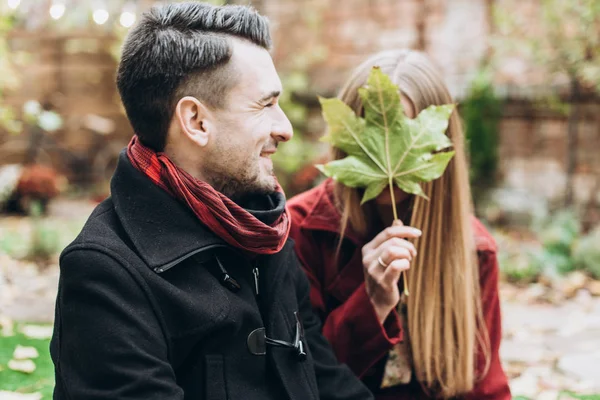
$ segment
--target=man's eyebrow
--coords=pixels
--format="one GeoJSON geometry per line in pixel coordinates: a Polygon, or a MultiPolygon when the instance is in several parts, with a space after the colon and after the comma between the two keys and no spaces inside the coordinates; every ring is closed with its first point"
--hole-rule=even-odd
{"type": "Polygon", "coordinates": [[[272,91],[272,92],[265,96],[258,102],[263,103],[270,101],[271,99],[279,97],[281,93],[281,91],[272,91]]]}

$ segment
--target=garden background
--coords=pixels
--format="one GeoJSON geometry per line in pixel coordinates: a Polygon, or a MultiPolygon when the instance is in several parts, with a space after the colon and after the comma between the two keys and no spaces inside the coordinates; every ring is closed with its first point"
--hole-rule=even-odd
{"type": "MultiPolygon", "coordinates": [[[[405,47],[425,51],[437,62],[460,109],[468,139],[476,214],[490,227],[499,245],[504,326],[501,355],[514,395],[529,399],[600,399],[600,316],[600,0],[245,0],[226,3],[251,4],[271,20],[274,43],[273,56],[285,89],[281,102],[295,129],[294,140],[281,146],[275,158],[277,174],[289,197],[313,186],[323,179],[313,165],[327,159],[326,147],[318,141],[325,129],[316,95],[333,97],[352,69],[375,51],[405,47]]],[[[108,183],[119,151],[133,135],[119,102],[113,78],[123,37],[142,12],[157,2],[149,0],[0,0],[0,399],[50,399],[54,379],[48,348],[58,276],[58,254],[74,237],[95,205],[109,194],[108,183]]]]}

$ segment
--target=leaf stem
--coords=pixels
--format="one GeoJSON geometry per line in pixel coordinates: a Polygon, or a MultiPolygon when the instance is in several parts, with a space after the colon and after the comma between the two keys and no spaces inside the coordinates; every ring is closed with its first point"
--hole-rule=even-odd
{"type": "MultiPolygon", "coordinates": [[[[389,186],[391,198],[392,206],[393,210],[394,220],[398,220],[397,210],[394,192],[393,181],[391,175],[389,178],[389,186]]],[[[407,275],[405,271],[402,271],[403,283],[403,289],[405,296],[409,296],[408,286],[407,279],[407,275]]]]}
{"type": "Polygon", "coordinates": [[[396,205],[394,192],[393,183],[392,177],[390,175],[389,180],[389,186],[391,198],[392,205],[393,211],[394,220],[397,220],[398,218],[396,205]]]}

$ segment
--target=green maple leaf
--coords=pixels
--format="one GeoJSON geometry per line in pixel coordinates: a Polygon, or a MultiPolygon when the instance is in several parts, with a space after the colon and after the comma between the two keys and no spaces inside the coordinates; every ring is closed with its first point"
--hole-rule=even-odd
{"type": "Polygon", "coordinates": [[[345,103],[338,99],[320,99],[324,117],[329,127],[328,133],[322,140],[344,151],[349,156],[317,167],[326,175],[347,186],[365,188],[362,204],[376,197],[387,187],[393,188],[394,184],[405,192],[425,197],[420,183],[440,178],[454,154],[451,141],[445,134],[454,105],[431,106],[424,110],[414,119],[407,118],[402,107],[398,88],[378,67],[374,67],[368,80],[367,86],[358,90],[364,106],[365,118],[358,117],[345,103]]]}

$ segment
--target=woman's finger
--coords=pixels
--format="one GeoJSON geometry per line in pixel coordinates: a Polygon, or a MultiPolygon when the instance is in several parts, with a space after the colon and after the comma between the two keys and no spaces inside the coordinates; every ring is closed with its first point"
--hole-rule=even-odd
{"type": "Polygon", "coordinates": [[[412,255],[408,248],[397,246],[387,246],[381,254],[381,258],[384,262],[387,265],[391,264],[394,260],[399,259],[408,259],[410,262],[412,259],[412,255]]]}
{"type": "Polygon", "coordinates": [[[413,258],[417,255],[417,251],[415,245],[405,239],[401,239],[397,237],[393,237],[380,246],[380,248],[389,247],[399,247],[406,248],[410,253],[413,258]]]}
{"type": "Polygon", "coordinates": [[[381,232],[370,242],[366,246],[366,252],[375,249],[388,240],[395,237],[402,239],[414,239],[419,237],[423,234],[419,229],[412,227],[395,225],[385,229],[381,232]]]}
{"type": "MultiPolygon", "coordinates": [[[[409,253],[409,257],[410,259],[414,258],[417,254],[415,246],[411,243],[404,239],[394,237],[385,242],[378,248],[364,255],[363,260],[364,264],[368,265],[374,260],[381,256],[383,261],[387,265],[397,257],[393,254],[389,254],[390,248],[402,248],[406,249],[409,253]]],[[[403,255],[398,255],[399,258],[403,255]]]]}
{"type": "Polygon", "coordinates": [[[388,288],[392,288],[397,287],[400,276],[402,272],[410,268],[410,264],[409,260],[405,259],[399,259],[392,262],[385,270],[381,281],[383,285],[388,288]]]}

